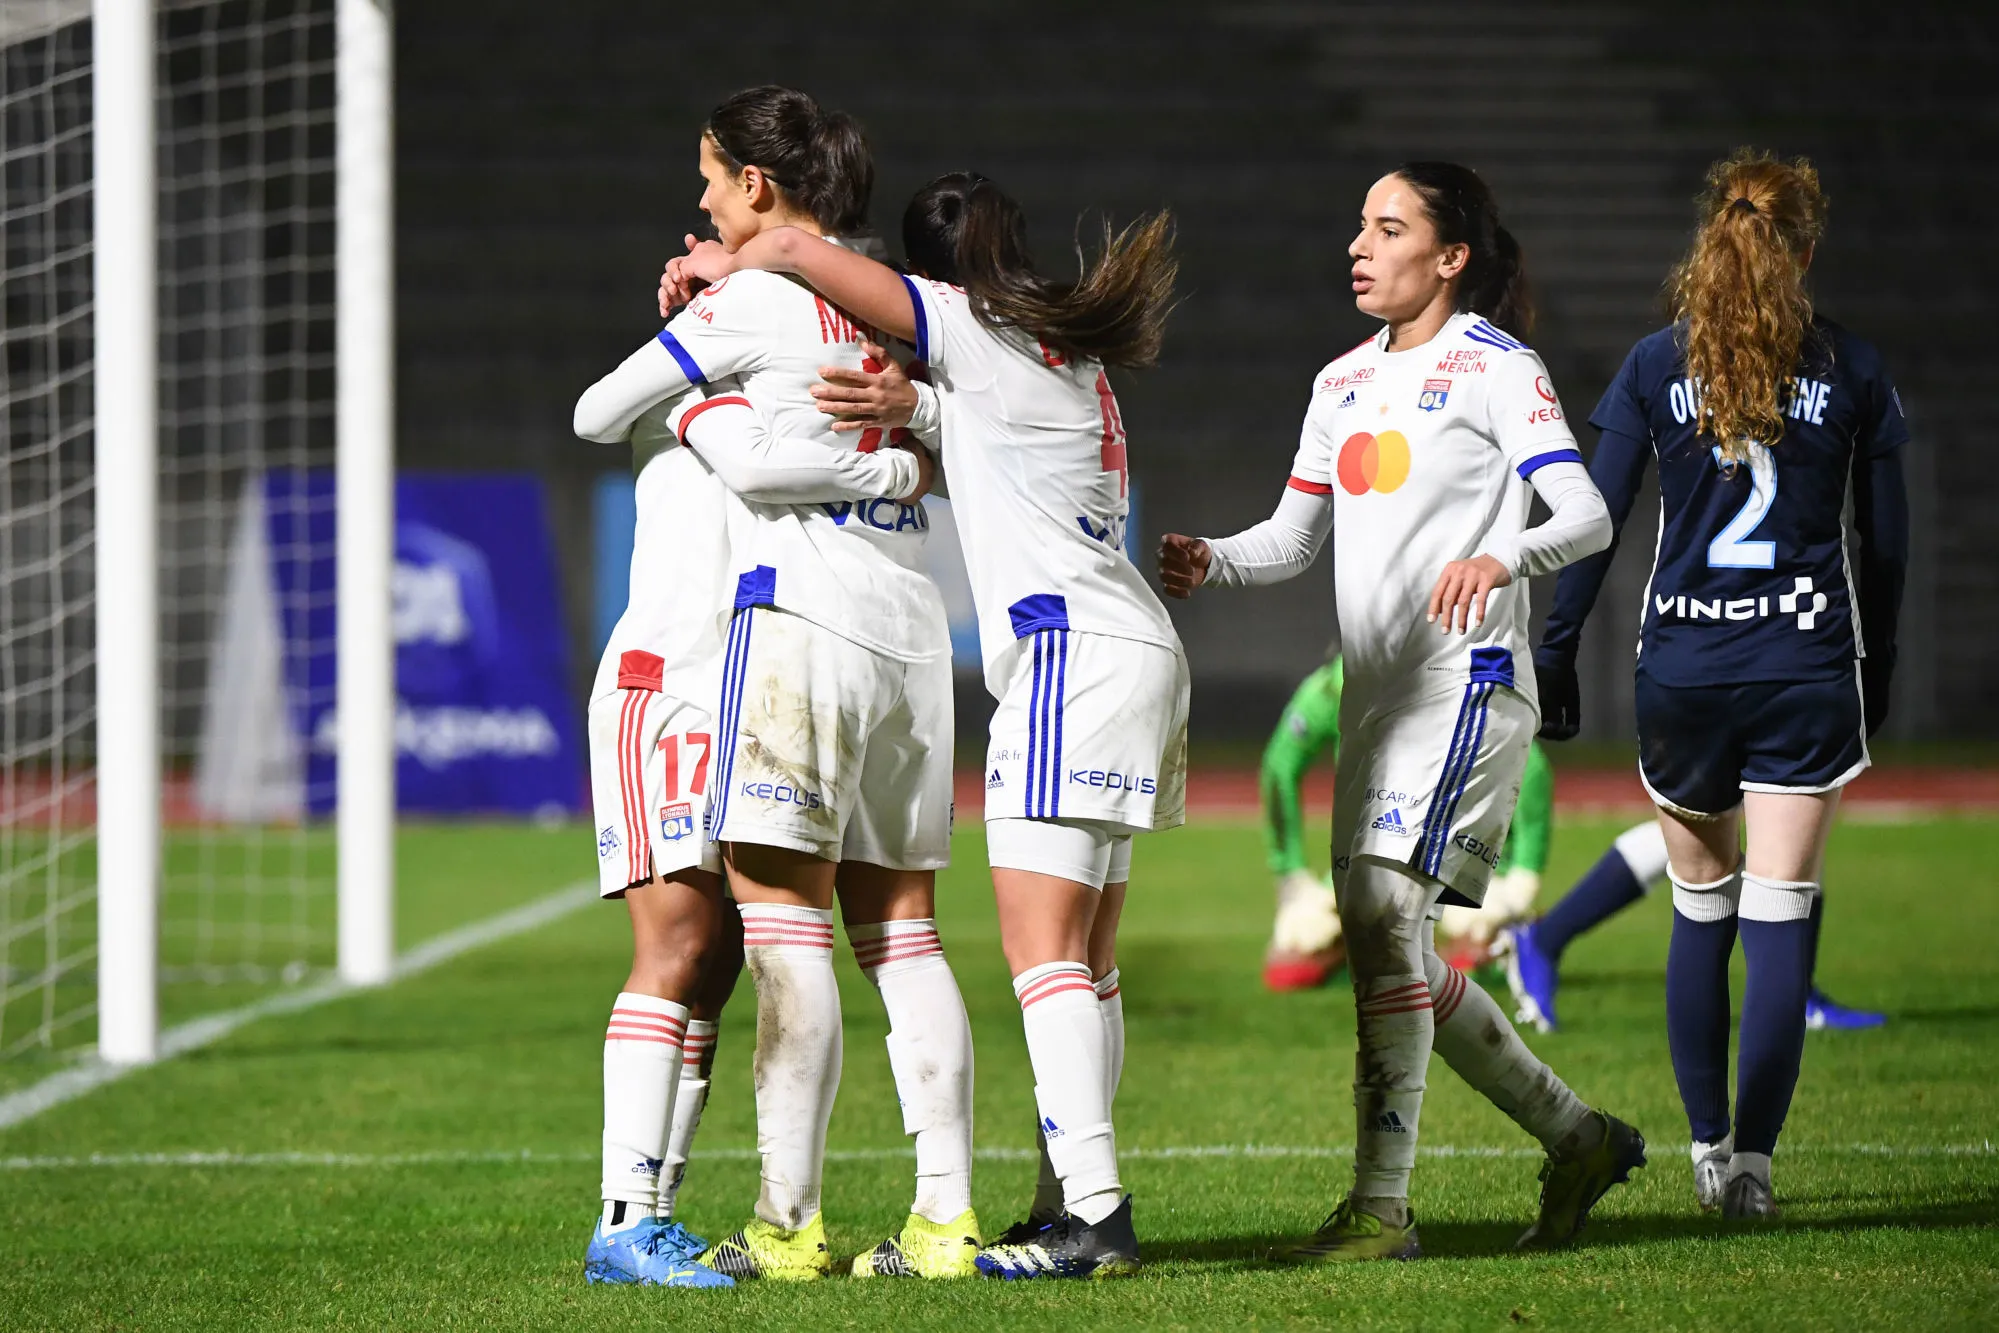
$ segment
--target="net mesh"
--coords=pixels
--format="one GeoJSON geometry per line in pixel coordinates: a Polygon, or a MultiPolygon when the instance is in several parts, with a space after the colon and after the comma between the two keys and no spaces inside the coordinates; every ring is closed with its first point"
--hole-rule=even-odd
{"type": "MultiPolygon", "coordinates": [[[[223,1003],[218,991],[299,979],[334,962],[332,830],[305,815],[330,805],[330,793],[308,792],[295,725],[307,704],[301,661],[332,646],[305,640],[307,589],[278,587],[271,570],[330,558],[330,550],[301,548],[330,530],[303,510],[328,501],[326,488],[271,481],[333,464],[334,25],[331,0],[230,0],[157,9],[160,378],[159,575],[164,822],[160,944],[163,1019],[223,1003]]],[[[95,992],[90,385],[90,110],[87,6],[52,3],[0,3],[4,48],[6,365],[0,526],[0,982],[0,1054],[87,1043],[95,992]]]]}

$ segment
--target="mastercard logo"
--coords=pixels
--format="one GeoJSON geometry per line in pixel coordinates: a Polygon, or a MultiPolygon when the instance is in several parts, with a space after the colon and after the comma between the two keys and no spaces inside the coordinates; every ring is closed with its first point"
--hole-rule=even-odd
{"type": "Polygon", "coordinates": [[[1376,435],[1361,431],[1352,435],[1342,445],[1337,459],[1336,474],[1341,485],[1348,493],[1358,496],[1372,491],[1385,494],[1393,492],[1403,485],[1409,474],[1411,457],[1407,439],[1400,431],[1389,430],[1376,435]]]}

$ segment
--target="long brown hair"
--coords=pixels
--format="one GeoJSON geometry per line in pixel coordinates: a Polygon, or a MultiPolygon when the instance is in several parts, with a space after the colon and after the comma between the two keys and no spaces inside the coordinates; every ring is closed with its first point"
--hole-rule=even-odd
{"type": "Polygon", "coordinates": [[[1171,215],[1161,210],[1115,231],[1104,221],[1099,255],[1091,263],[1077,246],[1082,277],[1070,283],[1039,275],[1027,248],[1025,218],[1017,202],[990,180],[976,173],[958,172],[939,177],[918,190],[903,219],[904,250],[911,267],[935,279],[963,286],[976,316],[990,328],[1018,330],[1065,357],[1090,359],[1112,366],[1135,368],[1153,365],[1158,358],[1177,274],[1171,215]]]}
{"type": "Polygon", "coordinates": [[[1532,333],[1535,311],[1521,247],[1515,237],[1500,223],[1496,197],[1476,171],[1459,164],[1440,161],[1413,161],[1400,164],[1393,173],[1416,190],[1443,246],[1466,244],[1469,252],[1456,295],[1457,309],[1479,314],[1501,330],[1523,340],[1532,333]]]}
{"type": "Polygon", "coordinates": [[[1683,343],[1687,372],[1694,385],[1699,425],[1732,464],[1747,461],[1750,442],[1773,446],[1782,438],[1781,389],[1796,372],[1814,312],[1804,279],[1811,252],[1824,233],[1827,205],[1816,170],[1806,158],[1783,162],[1766,153],[1744,148],[1710,167],[1699,203],[1701,222],[1691,247],[1669,278],[1669,300],[1675,320],[1684,321],[1683,343]]]}

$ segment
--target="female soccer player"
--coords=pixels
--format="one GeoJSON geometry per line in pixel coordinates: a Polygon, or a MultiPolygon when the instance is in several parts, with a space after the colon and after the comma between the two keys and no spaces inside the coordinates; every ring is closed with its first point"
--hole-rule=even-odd
{"type": "MultiPolygon", "coordinates": [[[[914,502],[879,500],[744,506],[734,552],[713,769],[712,835],[725,843],[729,881],[743,917],[746,959],[758,991],[757,1089],[763,1184],[753,1223],[711,1248],[700,1262],[733,1277],[822,1278],[831,1268],[820,1209],[825,1133],[841,1065],[840,1005],[832,964],[832,906],[837,893],[857,957],[890,1013],[889,1053],[907,1128],[916,1140],[917,1194],[905,1227],[856,1265],[864,1273],[942,1277],[971,1273],[980,1238],[970,1201],[972,1068],[969,1023],[934,927],[934,871],[948,861],[952,711],[948,632],[940,595],[921,567],[925,512],[914,502]]],[[[736,376],[742,392],[718,394],[686,414],[684,432],[732,415],[841,454],[871,453],[880,440],[834,434],[809,391],[827,363],[860,367],[871,331],[802,285],[774,274],[748,272],[707,289],[578,406],[612,428],[690,386],[736,376]]],[[[703,208],[729,248],[776,227],[847,237],[862,229],[874,170],[858,125],[793,90],[765,86],[734,95],[713,112],[699,140],[703,208]]]]}
{"type": "Polygon", "coordinates": [[[1572,1238],[1601,1194],[1643,1162],[1643,1139],[1625,1123],[1590,1109],[1526,1048],[1490,997],[1435,955],[1431,914],[1441,903],[1477,906],[1500,853],[1538,717],[1526,651],[1528,579],[1606,545],[1611,529],[1540,359],[1519,339],[1530,319],[1518,245],[1499,223],[1492,194],[1473,171],[1450,163],[1410,162],[1372,185],[1351,251],[1357,308],[1384,321],[1382,331],[1320,372],[1289,481],[1274,517],[1234,537],[1211,541],[1169,533],[1160,550],[1167,592],[1278,581],[1304,571],[1332,530],[1345,689],[1334,815],[1333,868],[1358,1014],[1356,1171],[1353,1191],[1293,1258],[1307,1262],[1409,1257],[1421,1252],[1407,1194],[1432,1043],[1447,1062],[1548,1148],[1539,1218],[1520,1243],[1554,1245],[1572,1238]],[[1538,528],[1526,523],[1537,492],[1552,512],[1538,528]]]}
{"type": "Polygon", "coordinates": [[[738,429],[730,414],[699,412],[706,398],[698,387],[649,409],[621,427],[579,412],[578,433],[601,442],[629,441],[635,471],[637,510],[628,604],[604,650],[587,714],[601,895],[625,900],[634,930],[633,968],[613,1007],[604,1049],[603,1215],[585,1261],[590,1281],[683,1286],[733,1286],[731,1278],[690,1262],[707,1244],[673,1220],[677,1194],[709,1087],[719,1017],[742,965],[742,928],[736,909],[724,898],[719,852],[702,834],[714,785],[708,781],[723,644],[719,614],[730,593],[729,490],[765,502],[844,501],[904,492],[924,472],[916,455],[894,450],[865,455],[738,429]],[[681,449],[680,425],[692,411],[698,417],[681,449]]]}
{"type": "Polygon", "coordinates": [[[915,279],[799,232],[769,231],[731,254],[703,245],[681,262],[684,272],[714,281],[753,265],[795,273],[842,308],[912,344],[933,380],[952,498],[978,616],[987,685],[997,700],[986,766],[988,844],[1004,948],[1022,1008],[1051,1183],[1061,1191],[977,1260],[980,1271],[1003,1278],[1112,1276],[1136,1269],[1139,1259],[1129,1199],[1120,1186],[1110,1113],[1124,1048],[1114,937],[1129,875],[1131,835],[1183,822],[1188,673],[1182,648],[1163,606],[1122,551],[1127,507],[1126,439],[1105,366],[1149,366],[1157,357],[1176,272],[1164,214],[1105,238],[1103,253],[1074,284],[1045,279],[1032,266],[1020,207],[988,178],[957,172],[925,185],[904,214],[904,241],[915,279]]]}
{"type": "MultiPolygon", "coordinates": [[[[1843,786],[1868,765],[1867,738],[1885,718],[1907,551],[1906,499],[1900,460],[1908,430],[1878,351],[1814,311],[1804,280],[1825,224],[1826,202],[1813,167],[1743,150],[1709,169],[1697,236],[1670,281],[1676,323],[1639,341],[1590,419],[1602,432],[1594,466],[1618,522],[1628,513],[1649,456],[1659,460],[1662,529],[1644,606],[1636,680],[1640,770],[1666,837],[1675,908],[1667,978],[1668,1031],[1675,1070],[1692,1129],[1697,1200],[1732,1217],[1774,1216],[1770,1162],[1798,1077],[1821,909],[1823,854],[1843,786]],[[1739,934],[1746,961],[1733,1132],[1728,1112],[1729,959],[1739,934]],[[1852,503],[1858,577],[1849,565],[1844,510],[1852,503]]],[[[1600,564],[1564,574],[1538,662],[1549,721],[1573,735],[1578,697],[1574,643],[1603,578],[1600,564]]]]}

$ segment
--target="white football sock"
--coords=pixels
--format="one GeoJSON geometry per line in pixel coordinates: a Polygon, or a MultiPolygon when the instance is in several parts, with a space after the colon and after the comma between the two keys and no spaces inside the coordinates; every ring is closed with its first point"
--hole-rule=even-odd
{"type": "Polygon", "coordinates": [[[1548,1066],[1527,1047],[1501,1009],[1479,985],[1442,962],[1432,948],[1426,948],[1424,962],[1433,1005],[1434,1051],[1462,1078],[1550,1150],[1556,1148],[1589,1117],[1589,1109],[1548,1066]]]}
{"type": "Polygon", "coordinates": [[[1098,997],[1105,1026],[1108,1060],[1106,1098],[1107,1107],[1113,1106],[1121,1077],[1125,1048],[1125,1029],[1119,970],[1115,967],[1104,976],[1094,981],[1094,988],[1098,997]]]}
{"type": "Polygon", "coordinates": [[[848,926],[857,962],[880,994],[891,1024],[887,1044],[907,1132],[915,1140],[916,1192],[911,1211],[935,1223],[951,1222],[971,1207],[973,1058],[969,1024],[958,984],[946,960],[932,918],[848,926]]]}
{"type": "Polygon", "coordinates": [[[840,1077],[842,1054],[841,1012],[832,956],[832,912],[775,904],[741,903],[746,963],[758,995],[758,1036],[754,1064],[762,1186],[755,1212],[764,1222],[797,1231],[819,1212],[827,1126],[840,1077]]]}
{"type": "Polygon", "coordinates": [[[680,1187],[684,1180],[691,1144],[699,1126],[708,1095],[718,1029],[716,1021],[690,1020],[686,1028],[681,1063],[655,1213],[660,1220],[672,1220],[680,1187]]]}
{"type": "Polygon", "coordinates": [[[1752,1175],[1766,1188],[1770,1188],[1772,1160],[1771,1155],[1745,1152],[1734,1152],[1730,1157],[1726,1179],[1730,1182],[1743,1175],[1752,1175]]]}
{"type": "Polygon", "coordinates": [[[1086,963],[1062,961],[1030,968],[1014,978],[1014,989],[1021,1003],[1027,1044],[1036,1080],[1036,1093],[1049,1159],[1062,1181],[1065,1210],[1088,1224],[1101,1220],[1117,1208],[1121,1194],[1107,1097],[1109,1056],[1102,1010],[1086,963]]]}
{"type": "MultiPolygon", "coordinates": [[[[672,1112],[688,1010],[684,1006],[648,995],[620,992],[615,1002],[606,1034],[603,1063],[604,1108],[602,1147],[602,1199],[609,1205],[626,1202],[627,1225],[654,1211],[667,1131],[672,1112]]],[[[607,1208],[607,1221],[616,1210],[607,1208]]]]}
{"type": "Polygon", "coordinates": [[[1432,1004],[1427,983],[1420,977],[1391,975],[1354,983],[1358,1033],[1355,1082],[1356,1134],[1355,1197],[1364,1200],[1406,1200],[1414,1160],[1427,1069],[1432,1047],[1432,1004]]]}

